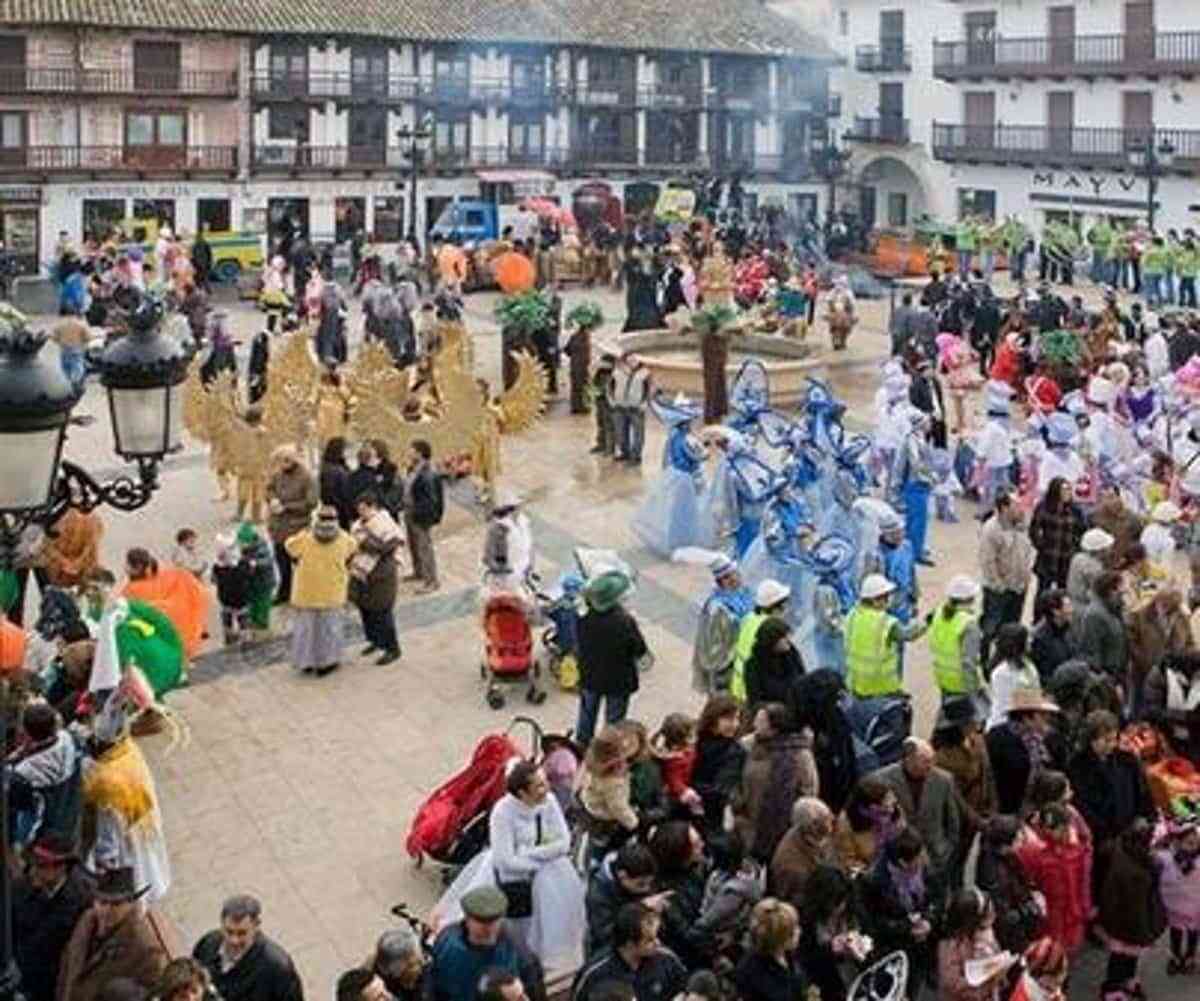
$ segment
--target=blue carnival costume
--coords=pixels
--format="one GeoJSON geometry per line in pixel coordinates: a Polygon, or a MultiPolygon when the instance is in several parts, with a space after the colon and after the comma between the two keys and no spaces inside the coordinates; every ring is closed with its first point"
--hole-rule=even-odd
{"type": "Polygon", "coordinates": [[[650,408],[669,429],[663,457],[663,471],[634,516],[632,529],[645,546],[660,556],[669,558],[676,548],[698,544],[702,537],[700,518],[700,497],[704,488],[702,470],[705,453],[703,445],[691,435],[690,425],[700,414],[699,408],[683,398],[670,402],[656,398],[650,402],[650,408]]]}

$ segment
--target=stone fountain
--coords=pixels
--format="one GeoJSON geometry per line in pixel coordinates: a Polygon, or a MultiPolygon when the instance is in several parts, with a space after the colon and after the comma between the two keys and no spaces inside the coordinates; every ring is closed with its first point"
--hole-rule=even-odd
{"type": "MultiPolygon", "coordinates": [[[[761,362],[768,373],[773,405],[784,407],[798,403],[805,397],[809,378],[827,378],[827,368],[824,353],[804,337],[755,332],[753,315],[743,313],[729,329],[726,381],[731,386],[743,361],[753,358],[761,362]]],[[[696,400],[704,397],[704,380],[699,335],[689,327],[689,316],[676,314],[667,328],[622,333],[610,338],[604,348],[618,354],[632,351],[645,363],[654,385],[670,394],[683,393],[696,400]]],[[[733,303],[733,266],[720,254],[705,259],[697,281],[706,303],[733,303]]]]}

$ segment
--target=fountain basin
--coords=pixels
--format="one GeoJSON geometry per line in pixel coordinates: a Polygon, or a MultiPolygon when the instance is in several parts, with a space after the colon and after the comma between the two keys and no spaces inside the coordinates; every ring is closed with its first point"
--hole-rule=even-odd
{"type": "MultiPolygon", "coordinates": [[[[729,337],[729,360],[727,366],[727,383],[731,386],[744,360],[754,358],[762,362],[768,374],[772,405],[777,406],[795,405],[805,397],[808,378],[827,378],[827,365],[824,355],[811,344],[799,339],[761,334],[734,334],[729,337]]],[[[650,372],[653,386],[670,394],[681,393],[698,400],[705,395],[699,335],[660,329],[617,334],[604,348],[618,354],[629,350],[638,355],[650,372]]]]}

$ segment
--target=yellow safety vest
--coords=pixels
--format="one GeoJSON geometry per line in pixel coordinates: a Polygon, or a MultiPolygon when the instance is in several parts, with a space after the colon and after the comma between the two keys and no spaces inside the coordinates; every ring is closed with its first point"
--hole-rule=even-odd
{"type": "Polygon", "coordinates": [[[757,631],[768,616],[764,613],[754,611],[745,616],[740,626],[734,649],[733,671],[730,686],[730,694],[739,702],[745,704],[747,697],[745,682],[745,666],[753,651],[757,631]]]}
{"type": "Polygon", "coordinates": [[[872,698],[902,691],[902,684],[899,674],[899,655],[897,647],[889,639],[892,629],[898,626],[897,619],[883,610],[857,605],[852,610],[845,622],[846,681],[850,692],[858,698],[872,698]]]}
{"type": "Polygon", "coordinates": [[[935,682],[943,695],[974,694],[968,691],[962,660],[962,639],[967,629],[976,622],[976,616],[965,609],[960,609],[948,619],[940,608],[935,614],[929,635],[929,645],[932,657],[935,682]]]}

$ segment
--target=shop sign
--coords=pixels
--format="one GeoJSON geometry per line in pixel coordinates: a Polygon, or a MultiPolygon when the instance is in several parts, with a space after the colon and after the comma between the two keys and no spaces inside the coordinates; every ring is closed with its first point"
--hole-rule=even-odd
{"type": "Polygon", "coordinates": [[[61,189],[68,198],[89,199],[111,199],[124,198],[147,199],[170,199],[200,197],[227,198],[233,197],[235,190],[234,186],[179,183],[166,182],[154,184],[69,185],[61,189]]]}
{"type": "Polygon", "coordinates": [[[40,203],[42,199],[42,189],[36,186],[16,185],[0,185],[0,201],[7,202],[33,202],[40,203]]]}

